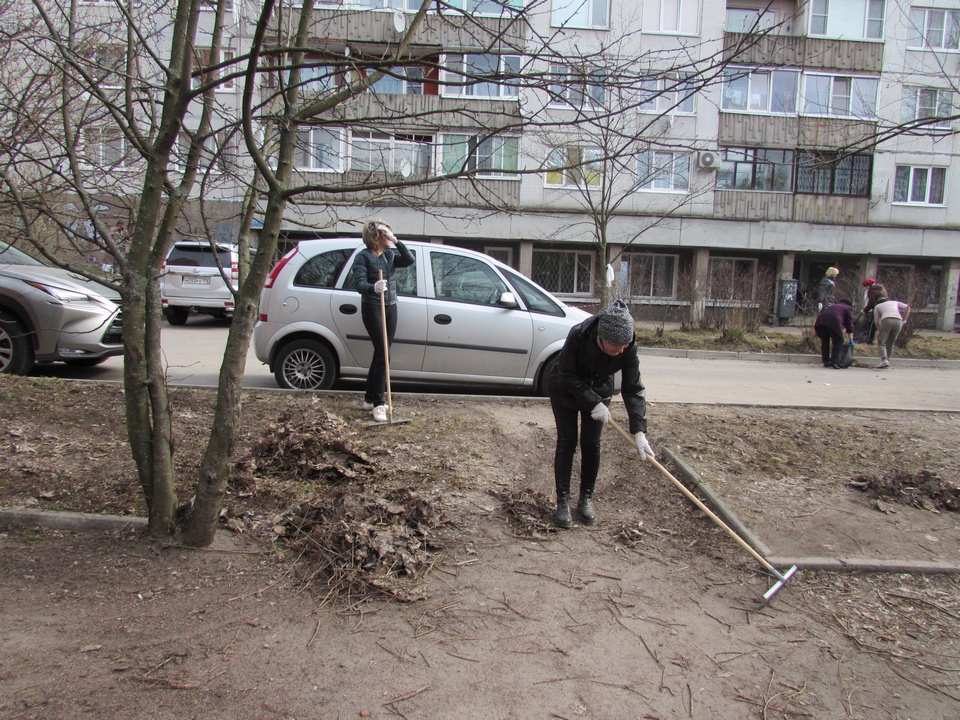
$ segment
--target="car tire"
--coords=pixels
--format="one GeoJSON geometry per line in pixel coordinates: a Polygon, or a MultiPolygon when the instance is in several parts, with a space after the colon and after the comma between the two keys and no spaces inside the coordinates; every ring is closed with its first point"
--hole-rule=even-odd
{"type": "Polygon", "coordinates": [[[0,373],[5,373],[17,375],[26,375],[31,372],[35,364],[35,354],[31,338],[25,325],[14,315],[4,312],[0,312],[0,373]]]}
{"type": "Polygon", "coordinates": [[[165,311],[165,316],[169,324],[173,326],[181,326],[185,325],[189,316],[189,309],[182,307],[167,307],[165,311]]]}
{"type": "Polygon", "coordinates": [[[322,343],[312,340],[301,339],[290,343],[282,348],[277,355],[274,372],[277,383],[281,388],[299,390],[326,390],[331,388],[337,379],[337,367],[333,353],[322,343]]]}

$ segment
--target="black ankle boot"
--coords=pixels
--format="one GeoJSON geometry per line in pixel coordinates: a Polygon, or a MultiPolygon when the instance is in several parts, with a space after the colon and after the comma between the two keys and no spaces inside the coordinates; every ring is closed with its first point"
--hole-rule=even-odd
{"type": "Polygon", "coordinates": [[[584,525],[591,525],[596,522],[597,516],[592,503],[592,498],[591,494],[582,493],[580,496],[578,506],[578,510],[584,525]]]}
{"type": "Polygon", "coordinates": [[[573,523],[569,503],[569,495],[558,495],[557,509],[554,515],[554,522],[558,527],[565,528],[571,528],[573,523]]]}

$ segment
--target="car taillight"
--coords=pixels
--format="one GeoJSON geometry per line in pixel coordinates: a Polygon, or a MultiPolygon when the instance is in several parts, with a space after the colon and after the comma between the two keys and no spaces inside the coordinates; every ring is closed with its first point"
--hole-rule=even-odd
{"type": "Polygon", "coordinates": [[[267,277],[264,284],[264,288],[272,288],[279,274],[285,265],[297,252],[297,247],[287,252],[270,272],[267,277]]]}
{"type": "Polygon", "coordinates": [[[238,280],[238,262],[234,261],[231,264],[231,279],[235,281],[238,280]]]}

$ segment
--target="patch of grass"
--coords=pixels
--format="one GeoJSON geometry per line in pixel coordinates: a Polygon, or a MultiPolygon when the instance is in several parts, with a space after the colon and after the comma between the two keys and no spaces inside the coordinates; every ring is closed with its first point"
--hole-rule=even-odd
{"type": "MultiPolygon", "coordinates": [[[[773,330],[754,333],[743,331],[736,333],[711,330],[661,329],[637,327],[637,338],[639,346],[672,349],[788,354],[819,354],[819,341],[810,329],[804,329],[802,333],[790,333],[773,330]]],[[[960,360],[960,337],[945,337],[916,333],[911,337],[907,346],[896,350],[896,356],[903,358],[960,360]]],[[[862,355],[876,350],[874,346],[859,346],[862,355]]]]}

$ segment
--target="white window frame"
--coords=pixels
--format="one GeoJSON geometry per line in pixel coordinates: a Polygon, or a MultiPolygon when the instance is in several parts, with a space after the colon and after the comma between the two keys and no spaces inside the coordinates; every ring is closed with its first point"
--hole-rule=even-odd
{"type": "Polygon", "coordinates": [[[95,48],[91,51],[90,58],[94,75],[99,81],[99,87],[103,89],[123,89],[125,85],[126,64],[126,48],[121,45],[104,44],[95,48]]]}
{"type": "Polygon", "coordinates": [[[639,112],[646,113],[681,115],[695,114],[696,108],[696,89],[690,90],[681,89],[691,81],[683,78],[669,76],[665,77],[654,77],[640,78],[641,91],[645,97],[649,95],[651,99],[640,104],[638,108],[639,112]]]}
{"type": "Polygon", "coordinates": [[[533,250],[531,279],[549,292],[560,297],[573,297],[588,298],[593,296],[593,285],[595,253],[582,251],[568,250],[536,249],[533,250]],[[559,288],[559,283],[552,283],[537,272],[535,268],[537,257],[548,255],[573,257],[573,267],[572,289],[559,288]]]}
{"type": "Polygon", "coordinates": [[[631,252],[622,254],[621,260],[620,283],[622,296],[630,298],[634,302],[665,300],[673,300],[677,298],[677,281],[679,269],[680,256],[675,254],[631,252]],[[633,263],[639,261],[651,264],[653,268],[649,275],[650,286],[644,289],[649,292],[636,293],[633,284],[633,263]],[[657,278],[665,278],[662,267],[659,275],[657,266],[665,263],[670,263],[670,267],[666,268],[669,278],[669,293],[664,295],[654,293],[657,278]]]}
{"type": "Polygon", "coordinates": [[[600,159],[604,153],[598,148],[572,146],[553,148],[550,152],[547,161],[548,170],[544,174],[545,187],[592,188],[600,188],[602,177],[602,166],[600,159]]]}
{"type": "Polygon", "coordinates": [[[731,67],[724,74],[722,89],[721,111],[732,113],[765,114],[795,116],[801,95],[801,72],[797,70],[775,68],[731,67]],[[792,96],[787,97],[782,86],[782,81],[792,77],[792,96]],[[774,102],[778,97],[777,92],[782,98],[778,106],[788,108],[792,103],[792,109],[774,109],[774,102]],[[746,94],[742,102],[739,94],[746,94]],[[745,79],[746,89],[741,88],[745,79]]]}
{"type": "Polygon", "coordinates": [[[306,172],[343,173],[344,154],[343,131],[339,129],[331,129],[324,127],[302,127],[298,133],[297,145],[294,155],[294,166],[297,171],[306,172]],[[317,147],[330,147],[330,156],[333,161],[325,164],[316,155],[317,147]],[[333,140],[332,144],[326,145],[321,141],[327,137],[333,140]],[[309,153],[309,163],[301,162],[309,153]]]}
{"type": "Polygon", "coordinates": [[[868,120],[875,120],[877,116],[877,106],[879,95],[879,77],[860,76],[843,74],[815,73],[804,73],[803,88],[801,99],[801,114],[809,116],[853,118],[868,120]],[[822,111],[823,103],[813,95],[816,91],[814,83],[818,83],[827,78],[829,85],[829,106],[826,112],[822,111]],[[867,110],[863,113],[858,113],[855,105],[858,100],[870,99],[863,94],[863,89],[872,87],[872,106],[868,107],[861,102],[862,107],[867,110]],[[849,81],[849,95],[844,92],[842,81],[849,81]],[[837,102],[846,97],[845,107],[841,108],[837,102]]]}
{"type": "MultiPolygon", "coordinates": [[[[306,65],[299,68],[300,72],[300,79],[299,90],[301,94],[318,94],[331,91],[338,86],[337,79],[337,71],[335,67],[324,65],[306,65]]],[[[282,70],[285,83],[289,83],[291,70],[282,70]]],[[[304,62],[311,63],[311,59],[307,57],[304,62]]]]}
{"type": "Polygon", "coordinates": [[[86,165],[99,168],[120,171],[132,169],[136,160],[132,155],[132,147],[129,141],[119,129],[111,127],[88,127],[83,129],[82,134],[84,145],[83,158],[86,165]]]}
{"type": "Polygon", "coordinates": [[[946,203],[946,167],[903,164],[898,164],[895,169],[894,180],[894,196],[893,205],[905,205],[943,207],[946,203]],[[940,176],[938,199],[933,195],[935,186],[933,179],[936,174],[940,176]],[[897,199],[898,193],[902,190],[906,190],[906,199],[897,199]],[[916,199],[921,193],[923,198],[916,199]]]}
{"type": "Polygon", "coordinates": [[[557,28],[605,29],[609,27],[609,0],[552,0],[551,19],[551,26],[557,28]]]}
{"type": "Polygon", "coordinates": [[[606,77],[599,71],[593,71],[586,76],[576,72],[568,66],[556,63],[551,65],[550,72],[550,106],[585,108],[599,110],[604,108],[606,96],[606,77]]]}
{"type": "Polygon", "coordinates": [[[692,153],[688,152],[657,150],[641,151],[637,156],[637,190],[647,192],[690,193],[690,178],[692,153]]]}
{"type": "Polygon", "coordinates": [[[886,6],[886,0],[811,0],[808,29],[810,37],[821,37],[856,40],[883,40],[886,6]]]}
{"type": "MultiPolygon", "coordinates": [[[[502,17],[522,12],[526,0],[501,0],[497,3],[490,0],[447,0],[450,6],[468,15],[475,16],[502,17]]],[[[421,0],[384,0],[392,7],[402,5],[406,2],[408,10],[416,12],[421,4],[421,0]]]]}
{"type": "Polygon", "coordinates": [[[448,133],[441,136],[439,147],[440,156],[440,166],[444,174],[461,172],[464,168],[479,178],[520,180],[519,171],[519,136],[495,136],[483,138],[475,135],[448,133]],[[488,167],[483,167],[485,159],[491,161],[488,167]]]}
{"type": "Polygon", "coordinates": [[[901,122],[909,122],[936,119],[940,121],[928,123],[926,127],[943,128],[949,128],[951,124],[950,117],[955,113],[955,94],[953,90],[947,89],[913,86],[903,86],[901,122]]]}
{"type": "Polygon", "coordinates": [[[483,253],[496,260],[510,267],[513,267],[513,248],[500,246],[487,246],[483,248],[483,253]]]}
{"type": "Polygon", "coordinates": [[[448,54],[442,57],[441,84],[440,92],[443,97],[452,97],[486,99],[517,100],[519,96],[519,85],[496,81],[475,82],[471,77],[486,77],[476,70],[476,62],[471,63],[470,58],[498,59],[495,74],[519,74],[521,59],[519,55],[498,55],[490,53],[465,53],[461,54],[448,54]],[[497,92],[488,92],[495,87],[497,92]]]}
{"type": "MultiPolygon", "coordinates": [[[[206,62],[202,62],[202,58],[198,58],[198,63],[200,66],[207,65],[211,66],[230,61],[236,58],[236,50],[229,48],[220,48],[218,54],[218,59],[215,63],[212,58],[212,48],[208,47],[198,47],[195,52],[205,55],[207,59],[206,62]]],[[[219,68],[216,72],[216,76],[208,75],[201,75],[192,78],[192,85],[194,89],[197,89],[209,80],[218,79],[223,68],[219,68]]],[[[221,83],[218,82],[215,87],[215,92],[221,93],[234,92],[236,87],[234,78],[230,78],[221,83]]]]}
{"type": "Polygon", "coordinates": [[[397,75],[401,75],[401,78],[386,74],[370,87],[370,91],[387,95],[423,95],[423,85],[426,80],[422,68],[414,66],[401,66],[390,69],[397,75]],[[385,89],[384,82],[397,84],[395,89],[385,89]],[[415,79],[409,79],[412,73],[415,79]]]}
{"type": "MultiPolygon", "coordinates": [[[[200,6],[201,11],[217,11],[217,0],[202,0],[201,7],[200,6]]],[[[234,9],[234,0],[227,0],[225,7],[225,12],[232,12],[234,9]]]]}
{"type": "Polygon", "coordinates": [[[765,33],[774,29],[777,24],[777,13],[771,10],[765,9],[727,6],[726,10],[725,23],[725,32],[744,34],[751,33],[765,33]],[[736,18],[743,18],[739,23],[736,18]]]}
{"type": "Polygon", "coordinates": [[[907,47],[911,49],[930,50],[938,50],[950,52],[960,52],[960,9],[951,9],[924,7],[911,7],[909,14],[907,47]]]}
{"type": "Polygon", "coordinates": [[[677,36],[690,36],[697,35],[699,31],[701,0],[651,0],[643,5],[643,18],[644,32],[677,36]]]}
{"type": "Polygon", "coordinates": [[[421,136],[355,130],[351,132],[350,151],[350,170],[355,172],[400,174],[405,177],[413,176],[424,177],[432,172],[433,145],[431,136],[421,136]],[[361,158],[375,158],[378,147],[382,163],[368,162],[366,167],[360,167],[361,158]],[[370,148],[363,153],[360,152],[361,147],[370,148]]]}

